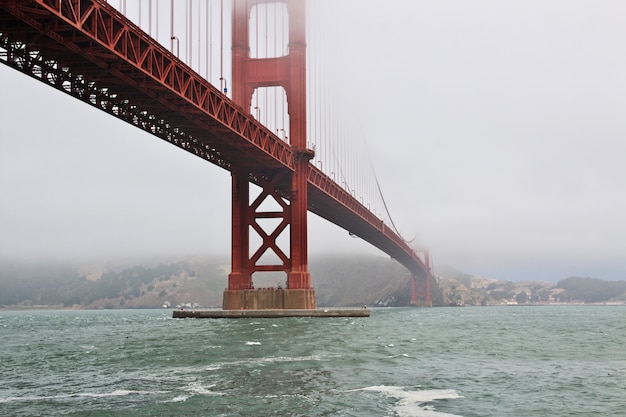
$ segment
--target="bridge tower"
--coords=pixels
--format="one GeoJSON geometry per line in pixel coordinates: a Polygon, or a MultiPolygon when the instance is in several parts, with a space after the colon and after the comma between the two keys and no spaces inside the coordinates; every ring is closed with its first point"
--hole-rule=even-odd
{"type": "Polygon", "coordinates": [[[228,286],[224,293],[223,308],[228,310],[251,309],[312,309],[316,307],[314,290],[311,286],[308,268],[307,225],[307,175],[309,160],[313,158],[313,151],[306,148],[306,49],[305,0],[235,0],[233,5],[232,44],[232,97],[234,102],[249,111],[255,89],[263,87],[282,87],[286,93],[289,117],[289,141],[296,159],[294,171],[289,174],[290,178],[282,178],[274,172],[255,172],[255,167],[242,167],[232,171],[232,258],[228,286]],[[288,54],[280,57],[264,58],[250,58],[250,17],[254,7],[269,3],[280,3],[285,5],[288,13],[288,54]],[[284,271],[287,275],[286,289],[255,289],[252,280],[252,273],[261,271],[284,271]],[[289,226],[289,254],[285,253],[277,244],[276,239],[289,226]],[[277,192],[275,184],[289,181],[291,193],[288,204],[277,192]],[[281,220],[271,234],[262,229],[257,220],[269,218],[281,220]],[[250,231],[255,231],[263,239],[260,247],[251,256],[250,247],[250,231]],[[250,177],[255,178],[262,189],[260,195],[250,204],[250,177]],[[275,265],[260,264],[259,260],[267,251],[272,251],[280,261],[275,265]],[[273,205],[281,208],[276,211],[259,211],[265,199],[273,200],[273,205]]]}
{"type": "Polygon", "coordinates": [[[424,307],[432,307],[431,290],[431,279],[432,275],[431,270],[431,260],[429,252],[424,251],[426,271],[425,274],[419,277],[414,274],[412,276],[412,281],[411,304],[412,305],[424,307]]]}

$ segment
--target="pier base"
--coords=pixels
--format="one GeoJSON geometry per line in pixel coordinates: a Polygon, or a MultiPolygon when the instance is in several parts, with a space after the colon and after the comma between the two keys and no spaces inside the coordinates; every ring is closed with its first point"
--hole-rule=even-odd
{"type": "Polygon", "coordinates": [[[416,301],[411,301],[410,305],[417,307],[432,307],[432,301],[430,300],[414,300],[416,301]]]}
{"type": "Polygon", "coordinates": [[[230,290],[226,289],[223,295],[223,310],[262,310],[271,309],[275,310],[286,309],[316,309],[315,292],[313,289],[261,289],[239,290],[230,290]]]}
{"type": "Polygon", "coordinates": [[[350,309],[329,309],[275,309],[253,310],[173,310],[173,318],[275,318],[298,317],[370,317],[370,310],[366,308],[350,309]]]}
{"type": "Polygon", "coordinates": [[[315,294],[314,289],[266,289],[232,290],[226,289],[223,294],[223,310],[173,310],[173,318],[271,318],[294,317],[370,317],[370,310],[366,308],[332,308],[316,309],[315,294]]]}

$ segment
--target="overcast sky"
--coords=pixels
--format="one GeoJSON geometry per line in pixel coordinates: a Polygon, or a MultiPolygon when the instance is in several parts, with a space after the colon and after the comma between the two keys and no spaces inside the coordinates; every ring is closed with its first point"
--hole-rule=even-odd
{"type": "MultiPolygon", "coordinates": [[[[619,0],[502,0],[356,1],[331,1],[324,27],[342,53],[333,58],[348,77],[337,76],[352,94],[378,177],[394,221],[404,236],[430,248],[435,264],[447,264],[469,273],[500,279],[559,280],[573,275],[626,280],[626,2],[619,0]]],[[[230,253],[230,178],[229,173],[2,65],[0,69],[0,258],[98,258],[215,253],[230,253]]],[[[330,252],[382,254],[361,241],[310,214],[310,253],[330,252]]]]}

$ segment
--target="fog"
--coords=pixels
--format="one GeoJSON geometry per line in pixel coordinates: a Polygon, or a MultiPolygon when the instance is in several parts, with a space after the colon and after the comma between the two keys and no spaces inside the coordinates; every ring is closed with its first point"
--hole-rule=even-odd
{"type": "MultiPolygon", "coordinates": [[[[334,53],[339,84],[350,93],[391,215],[403,236],[429,248],[435,264],[447,264],[466,272],[498,279],[558,280],[572,275],[626,280],[626,53],[626,3],[620,0],[538,1],[341,1],[334,1],[324,28],[341,53],[334,53]]],[[[191,254],[230,253],[230,178],[229,173],[2,65],[0,69],[0,258],[101,259],[160,256],[169,258],[191,254]]],[[[310,256],[321,253],[384,254],[310,213],[310,256]]]]}

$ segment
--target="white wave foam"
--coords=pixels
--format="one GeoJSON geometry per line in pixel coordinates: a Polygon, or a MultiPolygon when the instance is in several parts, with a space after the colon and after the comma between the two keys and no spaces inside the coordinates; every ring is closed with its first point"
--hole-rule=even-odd
{"type": "Polygon", "coordinates": [[[164,401],[165,403],[169,403],[182,402],[186,401],[189,397],[185,395],[179,395],[170,400],[164,401]]]}
{"type": "Polygon", "coordinates": [[[87,353],[88,353],[93,350],[98,349],[95,346],[91,345],[80,345],[79,347],[82,349],[87,351],[87,353]]]}
{"type": "MultiPolygon", "coordinates": [[[[259,358],[238,360],[231,361],[215,362],[208,366],[201,368],[189,367],[175,368],[176,372],[187,378],[187,375],[197,373],[198,369],[205,371],[210,371],[219,370],[225,368],[235,367],[243,365],[262,365],[268,363],[289,362],[312,361],[323,361],[329,358],[342,356],[340,355],[327,355],[323,356],[319,355],[310,355],[308,356],[296,356],[292,357],[286,356],[271,356],[259,358]]],[[[255,345],[260,345],[260,342],[246,342],[246,344],[255,345]]]]}
{"type": "Polygon", "coordinates": [[[62,400],[72,398],[98,398],[122,396],[134,394],[144,395],[158,393],[162,393],[162,391],[143,391],[121,390],[116,390],[111,392],[97,393],[89,393],[91,392],[80,393],[62,394],[47,396],[34,396],[12,397],[0,398],[0,403],[37,401],[44,400],[62,400]]]}
{"type": "Polygon", "coordinates": [[[454,389],[440,390],[418,390],[414,391],[406,390],[405,387],[391,386],[372,386],[361,389],[363,391],[370,391],[379,392],[389,397],[397,399],[398,403],[395,408],[396,414],[401,417],[461,417],[461,416],[445,413],[435,411],[434,407],[425,404],[438,400],[445,399],[454,399],[463,398],[454,389]]]}
{"type": "Polygon", "coordinates": [[[386,356],[389,357],[387,358],[394,359],[400,357],[411,357],[408,354],[404,353],[401,354],[391,355],[386,356]]]}
{"type": "Polygon", "coordinates": [[[148,393],[146,392],[137,391],[123,390],[115,390],[115,391],[108,393],[79,393],[74,396],[81,397],[95,398],[108,397],[121,396],[125,396],[136,393],[148,393]]]}
{"type": "Polygon", "coordinates": [[[203,395],[220,396],[225,395],[224,393],[210,390],[215,386],[215,384],[204,386],[199,383],[191,383],[184,388],[184,390],[194,395],[203,395]]]}
{"type": "Polygon", "coordinates": [[[293,357],[283,356],[271,357],[261,358],[255,362],[262,363],[268,363],[289,362],[312,361],[318,361],[322,360],[320,356],[316,355],[312,355],[308,356],[293,357]]]}

